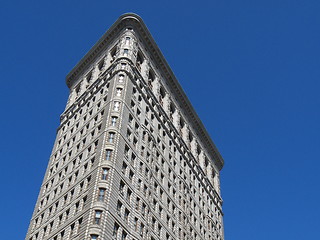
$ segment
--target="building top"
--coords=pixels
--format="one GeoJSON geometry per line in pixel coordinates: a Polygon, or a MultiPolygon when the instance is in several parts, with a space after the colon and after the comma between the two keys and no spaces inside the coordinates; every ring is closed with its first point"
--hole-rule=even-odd
{"type": "Polygon", "coordinates": [[[164,81],[166,81],[170,90],[181,104],[186,114],[186,117],[199,138],[203,143],[211,157],[214,161],[217,167],[221,170],[224,164],[224,161],[201,121],[195,111],[179,83],[164,57],[143,21],[141,17],[133,13],[126,13],[120,17],[77,64],[69,73],[66,77],[66,84],[70,89],[77,80],[79,75],[83,73],[93,62],[98,55],[105,49],[124,28],[129,27],[133,27],[143,40],[145,45],[150,52],[150,54],[155,61],[157,66],[165,78],[164,81]]]}

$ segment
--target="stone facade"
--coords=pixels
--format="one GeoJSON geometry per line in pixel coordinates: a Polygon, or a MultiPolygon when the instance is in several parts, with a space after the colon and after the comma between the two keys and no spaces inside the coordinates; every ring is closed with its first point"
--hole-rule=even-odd
{"type": "Polygon", "coordinates": [[[62,115],[55,143],[28,231],[26,240],[55,240],[74,239],[78,240],[141,239],[155,240],[166,239],[184,239],[193,240],[223,239],[222,202],[220,191],[219,173],[223,166],[223,160],[180,86],[140,17],[133,14],[125,14],[119,18],[97,43],[69,74],[66,80],[70,93],[66,108],[62,115]]]}

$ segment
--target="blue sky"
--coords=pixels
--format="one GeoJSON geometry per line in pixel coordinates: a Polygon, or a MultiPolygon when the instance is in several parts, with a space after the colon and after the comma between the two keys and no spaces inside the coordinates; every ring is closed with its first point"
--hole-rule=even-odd
{"type": "Polygon", "coordinates": [[[24,239],[55,138],[55,131],[59,124],[59,116],[64,109],[68,94],[68,90],[65,84],[65,76],[121,14],[131,11],[139,14],[145,22],[225,160],[225,166],[221,175],[225,231],[226,239],[248,240],[291,239],[320,239],[320,210],[319,171],[320,115],[319,110],[320,44],[320,2],[311,0],[264,0],[158,1],[123,1],[2,1],[0,9],[0,70],[1,76],[0,99],[2,116],[0,126],[1,136],[0,213],[1,239],[24,239]]]}

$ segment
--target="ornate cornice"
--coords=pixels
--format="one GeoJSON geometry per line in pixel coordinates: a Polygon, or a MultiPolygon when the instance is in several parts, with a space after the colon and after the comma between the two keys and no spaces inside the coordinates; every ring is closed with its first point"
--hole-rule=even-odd
{"type": "Polygon", "coordinates": [[[105,48],[113,41],[124,28],[129,27],[134,28],[136,34],[140,36],[143,41],[144,45],[148,50],[151,57],[158,67],[164,78],[170,90],[174,95],[185,112],[184,116],[188,121],[206,148],[210,156],[214,161],[220,171],[225,163],[223,159],[198,116],[176,78],[150,33],[140,16],[132,13],[128,13],[121,16],[99,40],[69,73],[66,78],[67,87],[71,88],[73,84],[77,79],[78,76],[86,70],[95,59],[95,57],[102,53],[105,48]]]}

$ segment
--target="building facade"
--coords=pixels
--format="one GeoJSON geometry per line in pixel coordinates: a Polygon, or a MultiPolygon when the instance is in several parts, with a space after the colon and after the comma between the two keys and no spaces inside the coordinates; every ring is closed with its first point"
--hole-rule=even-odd
{"type": "Polygon", "coordinates": [[[66,81],[70,94],[65,110],[61,116],[55,142],[28,231],[26,240],[116,240],[136,240],[140,239],[155,240],[165,239],[206,240],[224,239],[219,174],[224,162],[145,25],[140,17],[134,14],[125,14],[119,18],[67,76],[66,81]]]}

